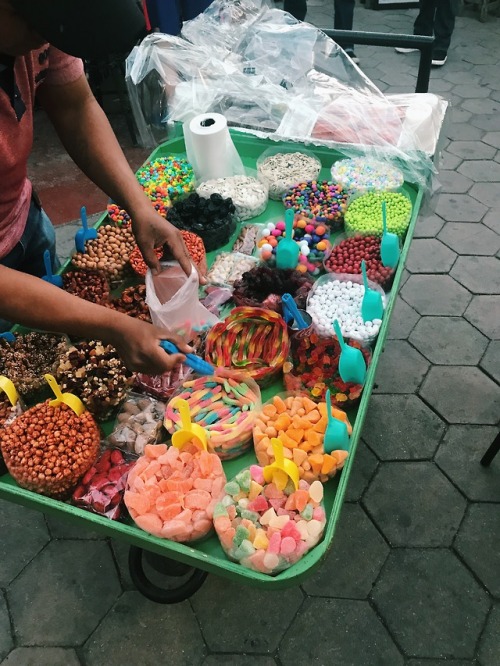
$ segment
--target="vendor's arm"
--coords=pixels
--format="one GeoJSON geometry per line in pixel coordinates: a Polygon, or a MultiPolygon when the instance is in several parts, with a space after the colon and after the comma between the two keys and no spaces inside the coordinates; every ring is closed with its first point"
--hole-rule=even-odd
{"type": "Polygon", "coordinates": [[[133,221],[134,233],[146,261],[151,268],[158,269],[160,265],[153,249],[166,243],[188,276],[192,269],[191,260],[180,233],[176,228],[155,212],[136,179],[120,147],[106,116],[90,90],[86,77],[82,75],[75,81],[59,85],[44,83],[38,89],[38,98],[52,121],[60,138],[71,157],[84,173],[118,204],[127,210],[133,221]]]}
{"type": "Polygon", "coordinates": [[[181,351],[188,353],[194,351],[181,338],[169,332],[123,314],[89,302],[72,295],[38,278],[0,266],[0,317],[33,328],[63,333],[88,339],[97,339],[114,346],[129,369],[150,374],[160,374],[170,370],[186,358],[181,354],[167,355],[159,345],[161,339],[171,339],[181,351]]]}

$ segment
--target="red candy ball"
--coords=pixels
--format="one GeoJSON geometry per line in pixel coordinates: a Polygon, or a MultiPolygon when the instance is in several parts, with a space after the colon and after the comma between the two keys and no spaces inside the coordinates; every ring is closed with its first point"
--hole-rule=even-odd
{"type": "Polygon", "coordinates": [[[389,267],[383,266],[380,254],[380,238],[374,236],[358,237],[347,238],[333,248],[330,254],[325,260],[324,264],[327,271],[335,273],[361,274],[361,263],[363,259],[365,260],[367,273],[368,278],[384,287],[389,286],[394,270],[389,267]]]}

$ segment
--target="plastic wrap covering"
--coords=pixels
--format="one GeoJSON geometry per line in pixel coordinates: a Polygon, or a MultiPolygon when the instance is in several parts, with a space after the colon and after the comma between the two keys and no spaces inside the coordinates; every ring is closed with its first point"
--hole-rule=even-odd
{"type": "Polygon", "coordinates": [[[204,13],[185,23],[181,38],[158,34],[149,36],[130,54],[127,66],[127,80],[142,143],[150,148],[166,138],[168,124],[189,121],[197,114],[218,112],[225,116],[229,125],[268,138],[293,140],[312,145],[327,145],[338,150],[346,157],[355,157],[361,154],[380,160],[389,160],[402,170],[406,180],[428,186],[434,169],[432,162],[447,103],[436,95],[397,95],[387,97],[369,80],[336,43],[310,24],[299,22],[289,14],[268,6],[261,0],[215,0],[204,13]]]}

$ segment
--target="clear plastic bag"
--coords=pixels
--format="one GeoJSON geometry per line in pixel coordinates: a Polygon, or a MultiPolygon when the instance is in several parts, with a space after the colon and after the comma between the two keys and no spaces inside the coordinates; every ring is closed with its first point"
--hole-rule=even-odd
{"type": "Polygon", "coordinates": [[[290,187],[298,183],[317,180],[322,166],[320,160],[310,151],[293,147],[272,147],[265,150],[259,157],[257,161],[257,168],[260,179],[268,184],[270,198],[274,200],[281,200],[290,187]]]}
{"type": "Polygon", "coordinates": [[[208,282],[215,285],[219,285],[223,286],[227,285],[232,286],[234,282],[240,279],[244,273],[252,269],[258,262],[258,258],[236,252],[226,253],[219,254],[212,265],[207,277],[208,282]]]}
{"type": "Polygon", "coordinates": [[[217,317],[207,310],[198,300],[198,294],[199,280],[197,272],[193,265],[191,274],[188,278],[178,263],[172,262],[161,263],[164,270],[154,277],[149,269],[146,275],[146,302],[150,310],[152,322],[156,326],[173,331],[190,341],[201,328],[209,328],[219,321],[217,317]]]}
{"type": "Polygon", "coordinates": [[[122,405],[116,419],[112,433],[108,437],[108,443],[118,448],[138,455],[142,455],[147,444],[155,444],[161,441],[165,403],[139,394],[132,393],[122,405]]]}

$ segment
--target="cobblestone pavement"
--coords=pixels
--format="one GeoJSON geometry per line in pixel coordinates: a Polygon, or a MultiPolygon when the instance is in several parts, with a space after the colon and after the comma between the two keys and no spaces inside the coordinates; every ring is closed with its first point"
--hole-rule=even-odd
{"type": "MultiPolygon", "coordinates": [[[[112,666],[133,665],[302,666],[309,664],[336,666],[499,666],[500,657],[500,454],[488,470],[479,465],[480,457],[498,432],[500,405],[500,22],[496,17],[482,24],[470,9],[458,20],[447,65],[432,72],[430,89],[451,100],[450,121],[445,130],[441,172],[442,189],[434,199],[434,210],[420,217],[409,258],[407,278],[398,301],[364,431],[332,550],[323,567],[300,588],[274,593],[260,592],[211,576],[193,599],[171,607],[152,604],[134,591],[126,567],[127,547],[6,502],[0,502],[0,659],[5,666],[112,666]]],[[[418,55],[397,55],[392,49],[357,47],[357,53],[367,74],[385,91],[406,92],[413,89],[418,55]]],[[[384,32],[410,32],[415,10],[375,12],[358,6],[354,27],[384,32]]],[[[332,27],[330,4],[315,0],[309,16],[319,27],[332,27]]]]}

